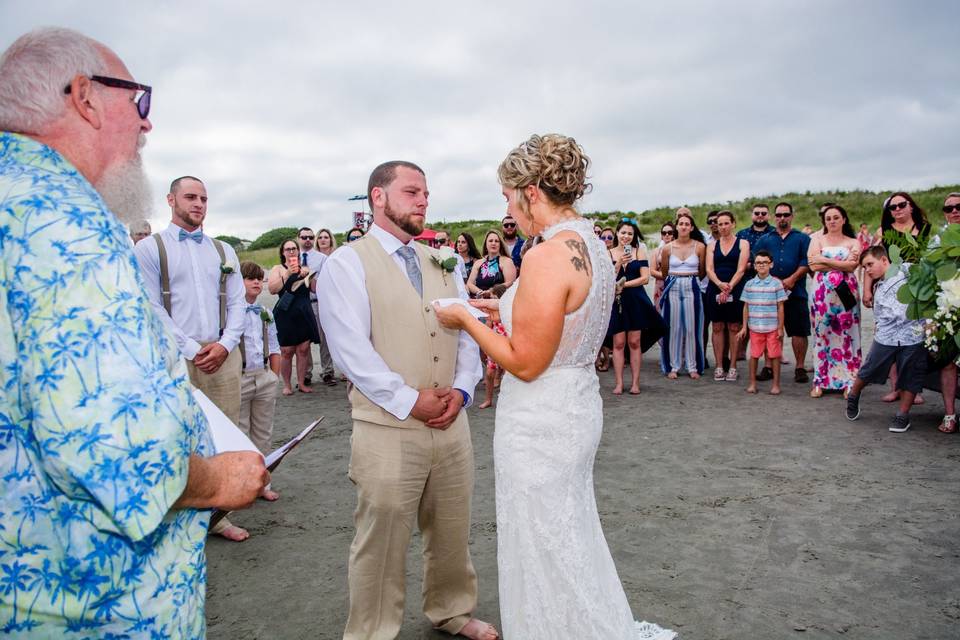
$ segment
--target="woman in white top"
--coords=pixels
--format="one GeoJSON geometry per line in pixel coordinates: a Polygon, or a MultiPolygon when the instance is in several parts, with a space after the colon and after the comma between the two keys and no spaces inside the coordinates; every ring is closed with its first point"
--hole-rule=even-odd
{"type": "Polygon", "coordinates": [[[676,379],[681,370],[685,369],[692,379],[700,378],[704,368],[703,329],[704,319],[699,279],[705,277],[705,246],[702,235],[691,214],[683,212],[678,215],[676,223],[677,239],[665,245],[660,251],[660,272],[666,275],[664,289],[659,300],[663,317],[668,326],[668,332],[661,344],[661,370],[671,379],[676,379]]]}

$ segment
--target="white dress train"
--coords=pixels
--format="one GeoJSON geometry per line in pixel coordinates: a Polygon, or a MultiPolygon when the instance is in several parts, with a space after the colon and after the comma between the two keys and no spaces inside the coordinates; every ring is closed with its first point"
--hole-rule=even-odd
{"type": "MultiPolygon", "coordinates": [[[[566,316],[559,348],[548,370],[527,384],[508,374],[504,375],[497,409],[494,441],[500,609],[504,640],[588,640],[670,640],[677,635],[652,623],[635,621],[607,545],[596,506],[593,482],[593,463],[603,428],[602,403],[593,362],[606,332],[614,290],[614,271],[604,245],[594,236],[591,223],[582,219],[562,222],[543,231],[546,239],[565,229],[577,232],[587,243],[593,270],[593,284],[583,306],[566,316]]],[[[501,298],[500,315],[509,334],[515,285],[501,298]]]]}

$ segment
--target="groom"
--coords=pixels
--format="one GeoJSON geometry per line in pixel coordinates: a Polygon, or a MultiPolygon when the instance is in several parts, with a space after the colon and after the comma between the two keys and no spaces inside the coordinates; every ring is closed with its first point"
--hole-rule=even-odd
{"type": "Polygon", "coordinates": [[[470,617],[477,604],[477,583],[468,548],[474,465],[468,419],[462,408],[468,404],[482,373],[477,345],[467,334],[441,328],[433,312],[432,299],[466,296],[460,275],[446,272],[430,258],[437,252],[412,240],[422,232],[429,195],[423,170],[411,162],[393,161],[379,165],[370,176],[367,192],[375,222],[366,236],[334,252],[326,262],[317,286],[320,319],[333,359],[355,385],[350,395],[353,423],[349,476],[357,488],[356,531],[349,557],[350,610],[343,640],[390,640],[398,635],[404,614],[405,559],[413,526],[418,523],[424,542],[423,611],[437,629],[477,640],[494,640],[499,636],[491,625],[470,617]]]}

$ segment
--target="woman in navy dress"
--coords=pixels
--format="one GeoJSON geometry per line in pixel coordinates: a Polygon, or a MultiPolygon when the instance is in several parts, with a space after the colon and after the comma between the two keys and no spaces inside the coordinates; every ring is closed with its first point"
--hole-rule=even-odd
{"type": "Polygon", "coordinates": [[[707,259],[706,270],[709,281],[705,297],[705,314],[708,321],[712,323],[712,341],[716,366],[714,381],[737,381],[736,358],[738,354],[738,341],[736,337],[742,326],[743,314],[743,304],[740,300],[745,283],[745,276],[750,253],[749,243],[744,239],[737,238],[734,232],[735,224],[734,215],[729,211],[721,211],[717,216],[718,237],[707,247],[707,259]],[[730,369],[725,372],[722,366],[725,353],[729,354],[730,369]]]}
{"type": "Polygon", "coordinates": [[[617,272],[617,286],[608,334],[612,338],[613,350],[612,355],[616,381],[613,393],[619,395],[623,392],[623,378],[625,359],[625,349],[628,345],[630,350],[631,382],[630,394],[640,394],[639,379],[643,353],[659,340],[665,332],[666,326],[644,289],[649,280],[650,270],[645,245],[641,242],[642,236],[632,221],[625,219],[618,224],[615,239],[610,254],[617,272]]]}

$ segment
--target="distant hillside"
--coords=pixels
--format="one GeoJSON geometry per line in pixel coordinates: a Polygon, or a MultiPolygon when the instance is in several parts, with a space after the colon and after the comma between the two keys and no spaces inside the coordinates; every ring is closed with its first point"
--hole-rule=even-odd
{"type": "MultiPolygon", "coordinates": [[[[806,223],[817,229],[821,226],[818,215],[819,206],[827,201],[841,204],[847,211],[855,228],[865,221],[872,231],[879,226],[882,202],[892,191],[873,192],[857,190],[795,193],[752,197],[737,201],[693,204],[681,203],[638,212],[634,211],[591,212],[584,214],[602,225],[614,227],[621,218],[629,217],[635,220],[648,241],[659,239],[658,230],[664,222],[673,220],[676,208],[686,206],[692,210],[699,226],[704,226],[707,211],[726,209],[732,211],[737,217],[737,229],[750,224],[752,207],[755,203],[762,202],[770,206],[772,215],[774,206],[781,201],[791,202],[796,214],[794,225],[800,229],[806,223]]],[[[462,232],[471,232],[479,247],[488,229],[500,229],[501,212],[498,217],[488,220],[471,220],[448,222],[442,220],[428,224],[430,228],[447,230],[454,239],[462,232]]],[[[942,222],[941,206],[947,193],[960,191],[960,183],[911,192],[911,196],[926,213],[929,220],[934,223],[942,222]]],[[[265,266],[277,264],[278,252],[274,249],[241,253],[241,258],[258,261],[265,266]]],[[[344,234],[337,234],[337,242],[342,243],[344,234]]]]}

